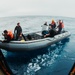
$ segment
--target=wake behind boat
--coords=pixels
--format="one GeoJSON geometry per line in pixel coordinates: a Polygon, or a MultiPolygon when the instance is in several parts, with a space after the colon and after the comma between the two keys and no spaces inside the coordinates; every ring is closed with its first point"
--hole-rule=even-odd
{"type": "Polygon", "coordinates": [[[62,33],[54,36],[55,37],[51,37],[43,38],[41,32],[38,32],[26,34],[23,35],[25,36],[27,41],[11,41],[8,43],[4,42],[2,43],[1,41],[3,40],[0,40],[0,44],[0,48],[8,51],[13,51],[11,52],[16,51],[30,51],[43,48],[56,43],[70,36],[70,33],[67,31],[66,31],[62,33]],[[32,39],[30,41],[27,37],[27,35],[30,35],[32,39]]]}

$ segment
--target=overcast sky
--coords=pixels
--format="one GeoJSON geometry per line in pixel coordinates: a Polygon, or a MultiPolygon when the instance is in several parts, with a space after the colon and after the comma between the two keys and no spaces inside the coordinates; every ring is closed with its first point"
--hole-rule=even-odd
{"type": "Polygon", "coordinates": [[[42,15],[57,16],[64,16],[71,17],[75,17],[75,0],[0,0],[0,17],[13,16],[29,15],[42,15]]]}

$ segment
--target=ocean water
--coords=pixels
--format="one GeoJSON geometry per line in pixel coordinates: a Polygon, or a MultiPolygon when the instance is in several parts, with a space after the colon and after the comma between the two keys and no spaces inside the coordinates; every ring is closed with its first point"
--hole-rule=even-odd
{"type": "Polygon", "coordinates": [[[20,52],[8,52],[4,50],[2,50],[3,53],[7,61],[9,66],[14,74],[17,75],[68,75],[68,74],[71,69],[73,64],[74,64],[75,60],[75,18],[65,17],[60,17],[56,16],[58,17],[52,16],[17,16],[13,17],[6,17],[0,18],[0,36],[2,36],[2,33],[4,29],[10,30],[14,31],[15,25],[16,27],[17,22],[20,22],[20,24],[23,30],[23,33],[25,33],[39,31],[41,30],[41,25],[42,25],[47,21],[49,25],[51,23],[51,19],[55,18],[53,19],[56,21],[60,20],[59,19],[63,20],[63,21],[65,25],[65,30],[69,31],[71,34],[72,35],[68,38],[64,40],[62,40],[62,41],[47,47],[47,48],[42,49],[35,52],[29,53],[28,56],[30,57],[25,57],[27,56],[26,53],[22,52],[18,53],[20,52]]]}

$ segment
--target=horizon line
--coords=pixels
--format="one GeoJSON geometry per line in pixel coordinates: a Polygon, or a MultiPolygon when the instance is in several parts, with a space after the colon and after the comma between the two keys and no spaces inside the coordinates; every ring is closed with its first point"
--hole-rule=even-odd
{"type": "Polygon", "coordinates": [[[34,16],[41,17],[49,17],[47,16],[52,17],[60,17],[71,18],[75,18],[75,17],[63,16],[57,16],[53,15],[55,16],[51,15],[15,15],[13,16],[6,16],[0,17],[0,18],[4,18],[13,17],[24,17],[22,16],[26,17],[24,16],[29,17],[29,16],[36,17],[34,16]]]}

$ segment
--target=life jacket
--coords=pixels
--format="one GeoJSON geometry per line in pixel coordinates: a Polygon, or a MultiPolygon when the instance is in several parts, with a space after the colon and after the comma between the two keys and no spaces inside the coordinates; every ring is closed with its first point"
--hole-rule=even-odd
{"type": "Polygon", "coordinates": [[[12,31],[8,31],[8,32],[7,36],[8,34],[11,38],[12,40],[14,37],[12,31]]]}

